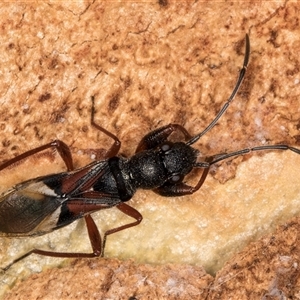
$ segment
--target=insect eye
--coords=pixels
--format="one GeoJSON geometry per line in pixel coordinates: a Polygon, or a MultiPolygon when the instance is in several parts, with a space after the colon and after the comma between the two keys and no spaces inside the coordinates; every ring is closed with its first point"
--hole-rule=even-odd
{"type": "Polygon", "coordinates": [[[161,148],[162,151],[165,152],[169,151],[171,147],[171,144],[170,143],[166,143],[162,145],[161,148]]]}
{"type": "Polygon", "coordinates": [[[170,180],[171,182],[176,183],[181,181],[183,177],[180,175],[173,175],[170,180]]]}

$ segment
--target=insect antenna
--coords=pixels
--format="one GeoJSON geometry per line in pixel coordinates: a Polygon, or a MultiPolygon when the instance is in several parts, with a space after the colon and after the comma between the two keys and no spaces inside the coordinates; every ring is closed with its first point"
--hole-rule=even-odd
{"type": "Polygon", "coordinates": [[[196,162],[194,166],[200,168],[207,168],[214,164],[231,157],[243,155],[247,154],[251,152],[259,151],[272,150],[289,150],[294,152],[298,154],[300,154],[300,149],[287,145],[283,144],[279,144],[277,145],[270,145],[258,146],[250,148],[247,148],[229,153],[223,153],[212,156],[209,162],[196,162]]]}
{"type": "Polygon", "coordinates": [[[240,70],[238,79],[232,93],[215,118],[203,131],[192,138],[185,144],[187,145],[191,145],[195,143],[196,142],[211,129],[213,128],[220,118],[225,112],[236,95],[240,87],[245,75],[247,68],[249,60],[250,54],[250,42],[248,34],[246,34],[245,41],[245,55],[242,69],[240,70]]]}
{"type": "Polygon", "coordinates": [[[230,153],[226,153],[218,155],[210,162],[210,165],[231,157],[236,156],[247,154],[251,152],[257,151],[274,150],[290,150],[298,154],[300,154],[300,149],[286,145],[282,144],[277,144],[279,145],[271,145],[259,146],[251,148],[247,148],[234,152],[230,153]]]}

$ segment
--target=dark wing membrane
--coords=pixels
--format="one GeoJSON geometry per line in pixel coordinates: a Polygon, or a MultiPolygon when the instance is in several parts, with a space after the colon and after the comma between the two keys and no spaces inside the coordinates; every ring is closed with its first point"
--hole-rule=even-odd
{"type": "MultiPolygon", "coordinates": [[[[36,232],[35,230],[36,226],[43,222],[46,217],[53,214],[61,204],[61,202],[56,196],[42,194],[25,189],[19,190],[14,190],[14,189],[2,196],[0,204],[0,235],[13,236],[26,236],[42,234],[46,232],[36,232]]],[[[51,231],[51,227],[47,231],[51,231]]]]}
{"type": "MultiPolygon", "coordinates": [[[[1,195],[0,200],[0,236],[24,236],[41,235],[52,231],[57,227],[57,223],[60,216],[63,203],[69,200],[61,192],[62,183],[68,179],[75,172],[62,172],[64,173],[53,174],[32,179],[18,184],[13,188],[1,195]]],[[[72,219],[68,222],[71,223],[72,219]]]]}
{"type": "Polygon", "coordinates": [[[95,211],[111,207],[116,205],[121,202],[115,180],[111,172],[107,161],[98,161],[75,171],[49,175],[40,177],[26,181],[17,185],[1,196],[0,201],[0,235],[9,236],[24,236],[41,235],[67,225],[80,218],[95,211]]]}

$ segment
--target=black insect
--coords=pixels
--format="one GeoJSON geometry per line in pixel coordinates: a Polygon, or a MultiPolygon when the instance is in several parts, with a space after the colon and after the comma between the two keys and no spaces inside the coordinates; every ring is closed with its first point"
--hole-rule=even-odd
{"type": "Polygon", "coordinates": [[[211,165],[224,159],[252,151],[267,150],[290,150],[300,154],[300,150],[286,145],[270,145],[244,149],[236,152],[209,157],[203,162],[196,161],[200,152],[190,146],[196,142],[215,125],[226,110],[238,91],[244,77],[249,60],[250,50],[250,42],[247,34],[244,63],[239,75],[237,83],[231,95],[213,121],[200,133],[192,137],[180,124],[170,124],[157,129],[144,136],[137,147],[135,155],[130,158],[117,156],[121,143],[117,137],[99,125],[94,122],[95,110],[92,96],[91,124],[115,141],[108,150],[103,160],[96,161],[80,169],[74,170],[70,150],[66,144],[58,140],[29,151],[2,164],[0,170],[48,148],[56,148],[66,165],[68,172],[39,177],[18,184],[3,194],[0,199],[0,235],[10,237],[35,236],[45,234],[65,226],[80,218],[85,217],[88,233],[92,248],[92,253],[74,253],[56,252],[34,249],[18,258],[3,269],[6,270],[13,264],[33,253],[56,257],[91,257],[103,255],[106,239],[108,235],[139,224],[142,220],[142,215],[136,210],[125,203],[132,198],[137,189],[149,189],[163,196],[171,197],[192,194],[200,188],[205,180],[211,165]],[[102,240],[97,227],[91,216],[93,212],[115,206],[136,221],[106,231],[102,240]],[[195,168],[205,168],[198,182],[194,187],[186,184],[183,180],[195,168]],[[181,132],[187,142],[169,142],[168,137],[175,131],[181,132]]]}

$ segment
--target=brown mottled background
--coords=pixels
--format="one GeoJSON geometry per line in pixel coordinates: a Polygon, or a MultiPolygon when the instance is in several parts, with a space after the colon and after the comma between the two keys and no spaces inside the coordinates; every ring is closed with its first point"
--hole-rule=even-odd
{"type": "MultiPolygon", "coordinates": [[[[42,3],[26,2],[2,3],[0,7],[1,22],[0,115],[1,141],[0,155],[2,161],[55,139],[61,139],[70,146],[77,168],[89,162],[96,149],[106,150],[112,142],[90,125],[91,96],[95,97],[98,123],[117,135],[122,142],[121,155],[132,156],[139,141],[146,132],[171,122],[182,124],[192,135],[202,131],[215,116],[232,91],[244,58],[244,36],[249,32],[251,44],[250,64],[240,92],[216,127],[204,136],[195,146],[205,156],[252,146],[279,143],[288,143],[299,147],[299,96],[300,92],[299,55],[300,50],[299,7],[297,1],[213,2],[145,1],[141,2],[123,1],[67,1],[46,1],[42,3]]],[[[298,182],[300,159],[295,153],[272,153],[237,158],[213,168],[201,190],[191,196],[176,198],[159,197],[150,191],[139,191],[129,203],[143,214],[144,219],[140,226],[116,234],[108,239],[105,259],[73,261],[33,256],[15,265],[0,278],[2,294],[15,283],[33,273],[29,281],[15,287],[7,299],[70,298],[107,299],[126,299],[132,295],[140,299],[188,299],[195,298],[228,299],[230,292],[233,299],[244,299],[283,296],[300,299],[298,280],[298,219],[288,223],[299,211],[300,188],[298,182]],[[266,234],[271,234],[245,250],[238,256],[234,256],[247,245],[266,234]],[[283,231],[291,228],[293,234],[286,236],[283,231]],[[278,224],[284,224],[276,232],[280,238],[273,232],[278,224]],[[213,275],[218,272],[215,280],[200,267],[213,275]],[[219,271],[229,259],[228,266],[219,271]]],[[[89,251],[83,221],[40,238],[18,239],[0,238],[2,266],[33,247],[80,251],[89,251]]],[[[52,152],[47,152],[0,173],[3,191],[14,183],[44,174],[64,170],[64,166],[52,152]]],[[[129,220],[112,209],[94,215],[102,231],[129,220]]],[[[199,178],[195,174],[188,179],[193,183],[199,178]]]]}

